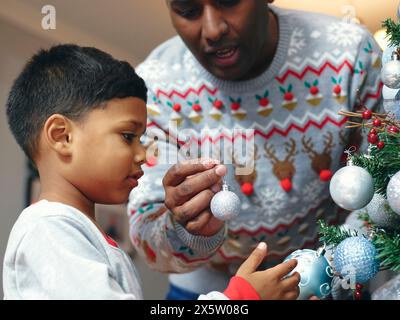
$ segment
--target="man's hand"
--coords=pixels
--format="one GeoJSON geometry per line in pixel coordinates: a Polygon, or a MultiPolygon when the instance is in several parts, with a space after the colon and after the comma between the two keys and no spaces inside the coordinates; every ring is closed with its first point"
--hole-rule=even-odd
{"type": "Polygon", "coordinates": [[[171,167],[166,174],[163,180],[163,184],[165,191],[165,206],[173,213],[173,218],[187,230],[190,234],[205,236],[211,236],[217,233],[225,223],[217,219],[213,216],[210,210],[210,203],[212,198],[221,188],[222,182],[222,178],[226,173],[226,167],[220,164],[215,160],[204,160],[196,159],[190,161],[179,163],[171,167]]]}

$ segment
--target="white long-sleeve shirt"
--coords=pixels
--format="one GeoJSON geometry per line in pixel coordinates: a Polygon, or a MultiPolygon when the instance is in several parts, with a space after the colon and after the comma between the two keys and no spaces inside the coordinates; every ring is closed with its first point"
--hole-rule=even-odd
{"type": "MultiPolygon", "coordinates": [[[[4,259],[3,277],[4,299],[131,299],[143,299],[139,276],[130,258],[113,241],[103,234],[87,216],[75,208],[64,204],[42,200],[24,209],[13,227],[10,235],[4,259]]],[[[219,292],[212,292],[206,295],[202,295],[199,299],[228,299],[225,295],[219,292]]]]}
{"type": "Polygon", "coordinates": [[[101,232],[88,217],[78,210],[65,204],[42,200],[24,209],[11,231],[4,259],[3,277],[4,299],[142,299],[142,292],[138,275],[129,257],[119,248],[110,244],[101,232]]]}

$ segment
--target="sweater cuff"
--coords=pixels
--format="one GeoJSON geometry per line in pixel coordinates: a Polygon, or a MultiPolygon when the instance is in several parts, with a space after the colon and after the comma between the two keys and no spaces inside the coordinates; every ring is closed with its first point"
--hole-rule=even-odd
{"type": "Polygon", "coordinates": [[[226,228],[225,224],[215,235],[209,237],[201,236],[194,235],[190,233],[181,225],[173,219],[172,219],[174,227],[179,238],[185,245],[201,254],[208,254],[212,253],[220,247],[224,241],[225,237],[226,228]]]}
{"type": "Polygon", "coordinates": [[[231,300],[261,300],[261,299],[258,293],[250,283],[248,282],[243,278],[239,276],[235,276],[231,278],[231,279],[226,290],[224,291],[224,295],[225,295],[231,300]]]}

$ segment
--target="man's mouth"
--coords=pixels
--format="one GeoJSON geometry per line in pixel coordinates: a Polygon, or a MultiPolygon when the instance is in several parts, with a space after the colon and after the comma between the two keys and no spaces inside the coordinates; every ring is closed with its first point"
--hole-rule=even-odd
{"type": "Polygon", "coordinates": [[[213,60],[215,64],[220,66],[223,67],[228,67],[233,65],[237,63],[239,59],[240,56],[239,51],[237,46],[230,46],[232,47],[227,47],[211,51],[210,53],[213,60]]]}
{"type": "Polygon", "coordinates": [[[216,51],[215,54],[218,58],[228,58],[233,56],[236,50],[235,46],[230,48],[228,48],[216,51]]]}

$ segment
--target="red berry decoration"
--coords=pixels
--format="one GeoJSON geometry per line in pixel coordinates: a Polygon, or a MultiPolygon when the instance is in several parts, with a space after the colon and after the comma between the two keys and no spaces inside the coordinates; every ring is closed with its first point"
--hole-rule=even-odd
{"type": "Polygon", "coordinates": [[[333,92],[337,95],[339,95],[341,93],[342,89],[340,85],[335,85],[333,89],[333,92]]]}
{"type": "Polygon", "coordinates": [[[320,92],[319,91],[318,87],[314,86],[310,88],[310,92],[312,95],[316,95],[320,92]]]}
{"type": "Polygon", "coordinates": [[[223,102],[220,100],[215,100],[213,104],[215,108],[220,109],[223,107],[223,102]]]}
{"type": "Polygon", "coordinates": [[[372,144],[376,144],[378,141],[378,135],[376,134],[369,134],[368,137],[368,142],[372,144]]]}
{"type": "Polygon", "coordinates": [[[362,118],[367,120],[370,119],[371,119],[372,115],[372,111],[368,109],[366,109],[362,114],[362,118]]]}
{"type": "Polygon", "coordinates": [[[357,291],[359,290],[355,291],[354,296],[355,299],[357,300],[361,300],[362,296],[362,295],[361,291],[357,291]]]}
{"type": "Polygon", "coordinates": [[[194,105],[193,105],[192,109],[197,112],[203,111],[202,110],[202,109],[201,105],[197,104],[196,104],[194,105]]]}
{"type": "Polygon", "coordinates": [[[361,291],[363,289],[363,285],[359,283],[358,284],[357,282],[355,287],[357,291],[361,291]]]}
{"type": "Polygon", "coordinates": [[[236,111],[240,109],[240,103],[236,102],[233,102],[231,105],[231,109],[234,111],[236,111]]]}
{"type": "Polygon", "coordinates": [[[261,98],[259,101],[260,106],[266,107],[265,106],[269,105],[269,100],[266,98],[261,98]]]}
{"type": "Polygon", "coordinates": [[[385,144],[383,141],[379,141],[377,144],[377,148],[381,150],[382,149],[384,148],[385,144]]]}
{"type": "Polygon", "coordinates": [[[375,128],[371,128],[371,131],[370,129],[369,134],[377,134],[377,132],[375,128]]]}
{"type": "Polygon", "coordinates": [[[388,128],[388,132],[390,133],[394,133],[394,134],[399,132],[399,129],[395,126],[391,126],[388,128]]]}
{"type": "Polygon", "coordinates": [[[293,93],[289,92],[288,92],[284,94],[284,98],[286,101],[290,101],[293,100],[294,96],[293,93]]]}
{"type": "Polygon", "coordinates": [[[252,195],[254,192],[254,188],[252,183],[246,182],[248,183],[243,183],[241,187],[241,189],[242,193],[248,196],[252,195]]]}
{"type": "Polygon", "coordinates": [[[375,127],[380,127],[382,124],[381,120],[379,119],[374,119],[373,124],[375,127]]]}
{"type": "Polygon", "coordinates": [[[179,112],[181,111],[181,105],[178,103],[177,103],[173,105],[173,109],[174,111],[179,112]]]}

